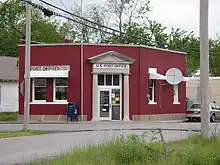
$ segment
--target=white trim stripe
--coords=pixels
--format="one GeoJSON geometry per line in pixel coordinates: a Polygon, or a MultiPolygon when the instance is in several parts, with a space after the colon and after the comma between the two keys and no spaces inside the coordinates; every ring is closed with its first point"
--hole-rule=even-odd
{"type": "Polygon", "coordinates": [[[64,78],[68,77],[68,75],[69,71],[65,70],[66,71],[30,71],[30,77],[33,78],[37,77],[48,78],[53,77],[51,78],[58,77],[66,77],[64,78]]]}

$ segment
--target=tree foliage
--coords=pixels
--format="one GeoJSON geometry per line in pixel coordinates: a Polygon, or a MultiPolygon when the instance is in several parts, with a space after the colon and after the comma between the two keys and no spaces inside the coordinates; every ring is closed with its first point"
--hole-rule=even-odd
{"type": "MultiPolygon", "coordinates": [[[[15,0],[8,0],[8,1],[0,3],[0,55],[3,56],[17,56],[17,44],[20,39],[25,39],[25,9],[24,5],[15,0]]],[[[31,39],[36,41],[43,42],[63,42],[65,35],[67,27],[65,23],[61,23],[56,20],[54,21],[50,21],[49,19],[45,19],[43,15],[39,10],[32,8],[31,39]]]]}

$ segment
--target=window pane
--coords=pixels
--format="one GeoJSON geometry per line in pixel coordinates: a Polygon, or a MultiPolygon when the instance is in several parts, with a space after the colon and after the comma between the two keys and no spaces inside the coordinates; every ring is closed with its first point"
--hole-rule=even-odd
{"type": "Polygon", "coordinates": [[[55,81],[56,86],[67,86],[67,78],[56,78],[55,81]]]}
{"type": "Polygon", "coordinates": [[[119,75],[113,75],[113,85],[117,85],[118,87],[119,83],[119,75]]]}
{"type": "Polygon", "coordinates": [[[46,88],[44,87],[35,87],[35,95],[33,96],[35,96],[34,100],[46,100],[46,88]]]}
{"type": "Polygon", "coordinates": [[[104,75],[98,75],[98,85],[104,85],[104,75]]]}
{"type": "Polygon", "coordinates": [[[153,97],[153,89],[151,88],[149,88],[149,99],[152,100],[153,100],[152,95],[153,97]]]}
{"type": "Polygon", "coordinates": [[[112,75],[106,75],[106,85],[112,85],[112,75]]]}
{"type": "Polygon", "coordinates": [[[56,100],[67,100],[67,87],[56,87],[56,100]]]}
{"type": "Polygon", "coordinates": [[[46,79],[44,78],[34,78],[34,86],[40,86],[45,87],[46,85],[46,79]]]}
{"type": "Polygon", "coordinates": [[[149,87],[153,87],[154,80],[150,79],[149,80],[149,87]]]}

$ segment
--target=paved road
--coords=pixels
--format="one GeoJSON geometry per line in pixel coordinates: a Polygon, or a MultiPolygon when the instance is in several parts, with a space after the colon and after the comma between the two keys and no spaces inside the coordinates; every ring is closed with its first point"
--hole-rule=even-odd
{"type": "MultiPolygon", "coordinates": [[[[0,164],[5,165],[9,165],[17,163],[23,163],[25,159],[26,163],[27,162],[32,160],[49,156],[53,156],[63,152],[70,151],[73,147],[78,145],[93,144],[101,143],[105,140],[107,140],[111,138],[116,137],[122,134],[126,135],[131,134],[136,134],[141,135],[144,131],[95,131],[93,132],[83,132],[61,133],[54,133],[45,135],[41,135],[29,137],[23,137],[11,139],[0,139],[0,164]]],[[[164,137],[165,141],[171,141],[180,139],[184,138],[188,136],[188,132],[164,131],[164,137]]]]}
{"type": "MultiPolygon", "coordinates": [[[[11,139],[0,139],[0,164],[9,165],[15,163],[19,163],[23,160],[29,161],[33,158],[48,156],[51,156],[63,152],[70,150],[72,146],[73,147],[77,145],[90,144],[99,143],[110,138],[115,137],[121,134],[125,134],[125,135],[133,133],[141,135],[144,131],[135,129],[150,129],[154,128],[173,129],[200,129],[200,123],[136,123],[114,123],[105,122],[107,123],[79,124],[31,124],[29,129],[45,130],[58,133],[53,133],[45,135],[41,135],[28,137],[23,137],[11,139]],[[77,132],[81,130],[95,130],[97,131],[77,132]],[[117,131],[111,129],[113,129],[120,129],[117,131]],[[109,129],[111,131],[106,131],[109,129]],[[122,130],[127,129],[129,130],[122,130]]],[[[163,131],[164,137],[166,141],[171,141],[186,138],[189,132],[185,131],[163,131]]],[[[22,129],[22,124],[0,124],[0,131],[13,131],[22,129]]],[[[220,124],[217,124],[217,131],[220,132],[220,124]]],[[[216,124],[211,124],[212,128],[214,128],[216,124]]]]}

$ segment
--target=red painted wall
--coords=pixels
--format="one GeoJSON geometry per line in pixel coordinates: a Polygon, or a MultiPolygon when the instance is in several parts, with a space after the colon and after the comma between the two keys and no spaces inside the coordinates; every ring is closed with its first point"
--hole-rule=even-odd
{"type": "MultiPolygon", "coordinates": [[[[185,67],[186,57],[180,54],[146,48],[123,46],[116,46],[86,45],[84,48],[84,100],[84,114],[88,116],[88,120],[91,120],[92,114],[92,65],[88,62],[88,58],[108,51],[113,50],[130,57],[131,57],[137,60],[130,67],[131,71],[129,88],[130,90],[130,117],[132,120],[132,115],[145,114],[177,113],[185,113],[185,83],[182,82],[179,89],[180,94],[179,97],[181,104],[179,105],[173,105],[173,89],[170,85],[159,88],[160,84],[165,83],[165,81],[158,81],[156,85],[156,97],[157,105],[148,105],[146,97],[148,90],[148,67],[156,67],[159,73],[164,75],[167,70],[172,67],[179,68],[185,74],[185,67]],[[159,92],[161,92],[161,102],[159,102],[159,92]]],[[[47,46],[43,46],[32,46],[31,53],[31,65],[70,65],[71,67],[69,78],[68,96],[69,100],[67,101],[73,101],[78,103],[80,108],[80,45],[65,45],[47,46]]],[[[66,105],[48,104],[42,105],[32,104],[30,111],[31,114],[66,114],[66,105]]],[[[19,83],[24,79],[24,63],[25,47],[20,45],[19,50],[19,64],[20,68],[19,73],[19,83]]],[[[48,79],[47,84],[48,84],[47,91],[47,101],[53,101],[52,88],[52,79],[48,79]]],[[[23,115],[23,107],[24,97],[19,94],[19,113],[23,115]]]]}
{"type": "MultiPolygon", "coordinates": [[[[68,84],[72,84],[68,86],[68,97],[70,102],[77,102],[80,107],[80,50],[80,46],[68,45],[61,45],[59,46],[32,46],[31,51],[31,65],[71,65],[68,82],[68,84]]],[[[46,104],[45,105],[33,104],[30,108],[30,114],[42,114],[44,113],[49,115],[58,114],[65,114],[66,112],[66,105],[62,104],[59,105],[55,104],[50,105],[46,104]]],[[[25,47],[20,45],[19,50],[19,84],[24,78],[25,55],[25,47]]],[[[53,87],[52,79],[47,79],[47,94],[46,99],[49,103],[53,101],[53,95],[52,91],[53,87]]],[[[19,114],[23,114],[24,108],[24,98],[19,92],[19,114]]]]}
{"type": "Polygon", "coordinates": [[[165,75],[166,71],[171,68],[177,68],[181,70],[184,76],[186,76],[186,67],[185,69],[186,61],[186,57],[187,56],[179,54],[165,51],[150,49],[142,48],[140,50],[140,89],[139,87],[140,95],[139,99],[140,98],[139,102],[140,106],[140,114],[158,114],[181,113],[185,113],[186,107],[186,100],[185,102],[186,94],[186,86],[185,82],[181,82],[179,85],[179,100],[180,104],[173,104],[173,86],[169,85],[165,80],[156,80],[155,91],[155,99],[156,105],[152,104],[148,104],[146,99],[146,92],[144,91],[148,91],[148,81],[149,75],[145,73],[148,71],[148,68],[157,68],[157,72],[163,75],[165,75]],[[167,83],[166,84],[168,85],[162,86],[160,85],[167,83]]]}

